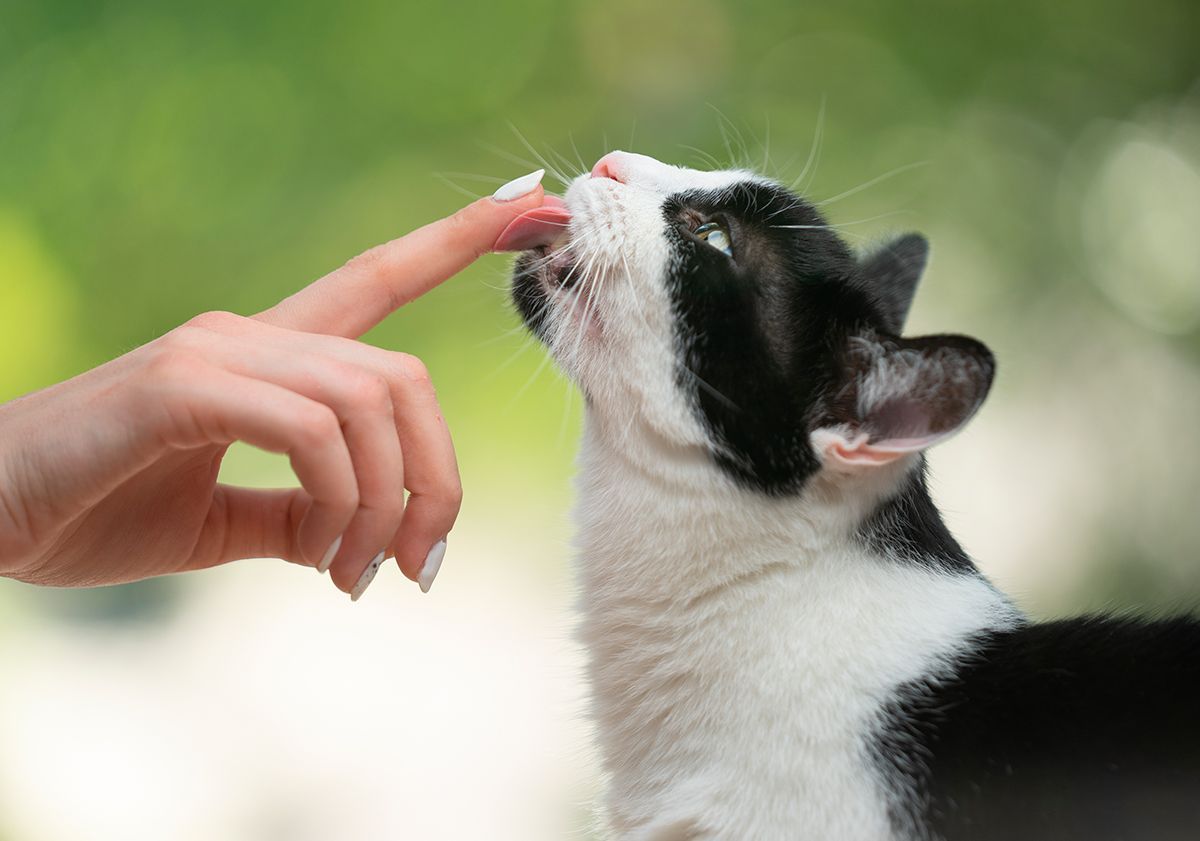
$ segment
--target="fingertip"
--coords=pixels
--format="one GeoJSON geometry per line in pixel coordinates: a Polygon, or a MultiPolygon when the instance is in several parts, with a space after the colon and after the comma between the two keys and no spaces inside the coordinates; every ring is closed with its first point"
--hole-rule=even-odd
{"type": "Polygon", "coordinates": [[[501,234],[516,217],[543,204],[545,199],[544,190],[539,186],[526,196],[508,201],[498,201],[491,197],[481,198],[459,210],[443,222],[449,222],[449,228],[442,228],[448,235],[445,241],[462,256],[473,258],[492,252],[495,243],[501,234]]]}
{"type": "Polygon", "coordinates": [[[542,206],[547,198],[543,187],[539,184],[527,194],[512,199],[504,200],[493,197],[487,197],[479,200],[475,203],[483,207],[482,213],[489,214],[502,225],[506,225],[522,213],[534,208],[542,206]]]}

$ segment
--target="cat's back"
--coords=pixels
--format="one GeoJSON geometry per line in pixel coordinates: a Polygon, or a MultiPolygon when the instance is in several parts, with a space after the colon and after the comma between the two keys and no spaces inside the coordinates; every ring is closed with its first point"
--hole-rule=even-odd
{"type": "Polygon", "coordinates": [[[1109,618],[1087,618],[1028,625],[986,633],[975,652],[946,680],[917,682],[904,687],[888,711],[877,749],[889,777],[906,779],[915,796],[896,814],[901,823],[932,829],[934,838],[983,840],[992,839],[1155,839],[1193,839],[1200,822],[1200,622],[1183,618],[1151,622],[1109,618]]]}

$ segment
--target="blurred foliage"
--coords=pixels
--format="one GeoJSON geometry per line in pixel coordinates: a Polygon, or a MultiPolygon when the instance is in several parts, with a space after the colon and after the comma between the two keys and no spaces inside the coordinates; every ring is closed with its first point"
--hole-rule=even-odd
{"type": "MultiPolygon", "coordinates": [[[[703,166],[702,154],[749,158],[789,181],[804,171],[822,112],[821,144],[803,183],[817,199],[848,194],[829,210],[856,245],[898,228],[928,229],[945,255],[925,296],[937,300],[938,328],[980,329],[1012,373],[1000,390],[1013,396],[1045,387],[1044,360],[1081,354],[1079,339],[1103,346],[1108,328],[1078,319],[1085,312],[1194,368],[1200,348],[1195,242],[1197,207],[1200,6],[1191,0],[899,4],[873,0],[837,3],[694,0],[422,4],[410,2],[173,3],[6,0],[0,11],[0,400],[99,364],[208,308],[255,312],[363,249],[441,214],[548,159],[580,170],[610,147],[629,147],[671,161],[703,166]],[[1162,281],[1131,297],[1119,281],[1130,268],[1162,281]],[[1123,240],[1135,224],[1149,225],[1136,239],[1123,240]],[[1146,223],[1145,207],[1167,209],[1146,223]]],[[[469,500],[464,515],[494,519],[519,532],[561,516],[579,405],[520,333],[505,299],[506,261],[493,256],[378,327],[368,340],[422,355],[433,372],[459,448],[469,500]]],[[[270,485],[289,478],[280,461],[238,449],[229,460],[225,478],[270,485]]],[[[1195,498],[1177,499],[1163,491],[1178,526],[1195,498]]],[[[1192,526],[1176,547],[1194,551],[1200,544],[1192,526]]]]}

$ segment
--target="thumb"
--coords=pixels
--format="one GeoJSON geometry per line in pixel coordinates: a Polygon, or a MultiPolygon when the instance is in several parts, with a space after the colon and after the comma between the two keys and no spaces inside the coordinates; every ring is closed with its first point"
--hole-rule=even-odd
{"type": "Polygon", "coordinates": [[[300,524],[312,501],[304,489],[256,489],[217,484],[214,490],[212,505],[193,554],[184,564],[183,571],[203,569],[237,560],[255,558],[279,558],[307,566],[296,539],[300,524]]]}

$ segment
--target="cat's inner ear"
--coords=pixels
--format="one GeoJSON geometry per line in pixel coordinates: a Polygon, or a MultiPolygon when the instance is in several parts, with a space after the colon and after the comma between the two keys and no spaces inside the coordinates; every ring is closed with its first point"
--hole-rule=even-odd
{"type": "Polygon", "coordinates": [[[928,261],[929,251],[928,241],[922,236],[914,233],[901,236],[863,259],[859,266],[859,274],[865,291],[870,295],[883,319],[883,329],[893,335],[901,335],[919,281],[928,261]]]}
{"type": "Polygon", "coordinates": [[[845,353],[841,388],[832,399],[826,421],[810,435],[814,448],[826,465],[855,467],[886,464],[940,442],[962,428],[983,402],[994,376],[994,357],[984,345],[969,337],[946,335],[901,340],[874,334],[851,338],[845,353]]]}

